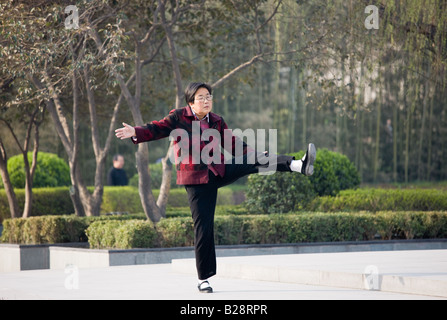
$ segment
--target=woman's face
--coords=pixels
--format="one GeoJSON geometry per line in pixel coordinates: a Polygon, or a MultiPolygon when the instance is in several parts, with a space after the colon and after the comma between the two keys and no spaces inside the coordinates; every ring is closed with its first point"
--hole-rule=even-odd
{"type": "Polygon", "coordinates": [[[213,104],[212,97],[209,92],[206,88],[201,88],[196,92],[195,96],[195,100],[194,103],[190,103],[191,108],[200,120],[205,117],[208,113],[212,111],[213,104]]]}

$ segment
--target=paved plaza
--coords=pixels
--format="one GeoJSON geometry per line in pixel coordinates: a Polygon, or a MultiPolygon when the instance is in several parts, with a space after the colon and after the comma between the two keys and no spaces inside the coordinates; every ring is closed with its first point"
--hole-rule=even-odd
{"type": "Polygon", "coordinates": [[[112,300],[118,299],[161,300],[312,300],[316,299],[331,300],[394,300],[447,299],[447,250],[415,250],[407,251],[328,253],[227,257],[218,259],[218,275],[212,278],[213,294],[201,294],[197,292],[194,259],[175,260],[170,264],[142,265],[83,269],[70,266],[63,270],[42,270],[0,273],[0,300],[32,299],[91,300],[101,299],[112,300]],[[412,293],[392,292],[405,290],[405,285],[411,286],[412,293]]]}

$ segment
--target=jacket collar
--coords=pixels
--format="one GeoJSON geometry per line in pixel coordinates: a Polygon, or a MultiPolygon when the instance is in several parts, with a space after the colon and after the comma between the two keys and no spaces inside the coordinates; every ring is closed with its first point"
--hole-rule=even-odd
{"type": "MultiPolygon", "coordinates": [[[[222,118],[218,115],[212,112],[210,112],[209,115],[209,120],[210,124],[222,121],[222,118]]],[[[184,109],[183,114],[186,117],[190,117],[195,118],[195,117],[190,106],[186,106],[184,109]]]]}

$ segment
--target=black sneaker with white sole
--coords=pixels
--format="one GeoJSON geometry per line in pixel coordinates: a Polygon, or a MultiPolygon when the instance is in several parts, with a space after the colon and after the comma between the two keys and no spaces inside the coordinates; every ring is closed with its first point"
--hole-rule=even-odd
{"type": "Polygon", "coordinates": [[[309,176],[313,175],[314,171],[314,163],[316,159],[316,149],[313,143],[310,143],[308,146],[307,151],[305,155],[302,160],[303,162],[301,173],[304,175],[309,176]]]}

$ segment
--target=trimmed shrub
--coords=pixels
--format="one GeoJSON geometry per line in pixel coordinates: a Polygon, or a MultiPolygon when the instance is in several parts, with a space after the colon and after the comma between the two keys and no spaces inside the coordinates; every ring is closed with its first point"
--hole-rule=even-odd
{"type": "MultiPolygon", "coordinates": [[[[101,207],[101,213],[116,212],[131,212],[129,213],[143,212],[138,188],[128,186],[124,187],[105,187],[104,190],[103,203],[101,207]]],[[[178,189],[171,189],[169,195],[168,206],[176,208],[189,207],[186,191],[184,188],[178,189]]],[[[217,205],[233,205],[234,203],[232,190],[228,188],[223,188],[219,190],[217,201],[217,205]]],[[[159,194],[159,190],[153,190],[153,194],[156,200],[159,194]]]]}
{"type": "MultiPolygon", "coordinates": [[[[216,216],[239,215],[245,215],[250,214],[242,203],[241,205],[217,205],[215,213],[216,216]]],[[[167,218],[176,218],[180,217],[191,218],[191,212],[189,207],[167,207],[166,214],[167,218]]]]}
{"type": "Polygon", "coordinates": [[[226,216],[217,216],[215,219],[214,229],[215,231],[215,241],[216,245],[227,245],[240,244],[244,242],[244,237],[246,233],[246,227],[247,229],[246,221],[251,219],[243,216],[226,216]]]}
{"type": "MultiPolygon", "coordinates": [[[[317,150],[317,158],[314,164],[314,174],[310,177],[306,177],[299,174],[281,173],[278,172],[269,176],[253,175],[248,178],[247,207],[250,212],[265,213],[283,213],[301,210],[305,208],[316,196],[335,195],[341,190],[355,188],[360,184],[360,180],[359,175],[356,169],[346,156],[323,149],[317,150]]],[[[290,155],[300,160],[304,155],[304,151],[290,155]]]]}
{"type": "MultiPolygon", "coordinates": [[[[215,220],[215,239],[217,245],[266,244],[313,242],[352,241],[373,240],[378,233],[385,240],[394,239],[443,238],[447,237],[447,212],[382,212],[374,214],[370,213],[341,213],[318,213],[284,214],[240,216],[217,216],[215,220]]],[[[89,242],[92,248],[115,248],[120,249],[129,248],[129,242],[119,243],[117,234],[124,231],[130,235],[135,235],[135,247],[177,247],[192,246],[194,238],[192,218],[177,218],[162,220],[155,228],[148,226],[141,222],[134,225],[130,222],[96,222],[88,228],[89,242]],[[138,229],[139,225],[147,227],[138,229]]]]}
{"type": "Polygon", "coordinates": [[[101,206],[101,213],[118,212],[128,212],[130,213],[143,212],[143,210],[139,194],[138,188],[127,186],[122,186],[118,187],[104,187],[103,202],[101,206]]]}
{"type": "MultiPolygon", "coordinates": [[[[333,196],[337,195],[341,190],[354,189],[360,185],[360,177],[357,170],[352,162],[345,155],[325,149],[317,149],[317,158],[314,164],[314,174],[309,178],[312,183],[315,192],[320,196],[332,195],[333,196]]],[[[300,153],[290,154],[297,159],[301,159],[304,155],[304,151],[298,152],[300,153]]]]}
{"type": "Polygon", "coordinates": [[[142,214],[139,215],[108,216],[92,217],[77,217],[73,215],[53,216],[46,216],[25,218],[9,219],[4,220],[3,225],[4,227],[0,242],[20,244],[41,244],[56,243],[79,242],[88,242],[85,232],[89,225],[95,222],[109,222],[135,220],[146,220],[146,217],[142,214]]]}
{"type": "Polygon", "coordinates": [[[158,235],[154,228],[153,224],[147,221],[139,220],[133,220],[121,221],[117,220],[115,221],[97,221],[92,223],[87,230],[86,233],[89,239],[90,248],[118,248],[122,249],[139,248],[143,248],[158,247],[158,235]]]}
{"type": "Polygon", "coordinates": [[[251,175],[248,179],[248,189],[246,202],[245,202],[247,210],[251,213],[263,213],[267,214],[278,213],[284,213],[303,209],[315,196],[311,183],[307,178],[299,174],[293,174],[281,172],[276,173],[268,176],[258,175],[251,175]]]}
{"type": "Polygon", "coordinates": [[[15,244],[19,244],[24,242],[22,240],[23,238],[23,226],[26,221],[26,219],[8,219],[4,221],[3,222],[3,231],[0,240],[0,242],[15,244]]]}
{"type": "Polygon", "coordinates": [[[97,221],[90,224],[86,231],[86,236],[87,234],[89,245],[90,243],[90,248],[94,249],[105,248],[111,248],[115,247],[116,241],[116,237],[115,232],[118,228],[122,226],[124,222],[116,220],[112,221],[103,220],[101,221],[97,221]]]}
{"type": "Polygon", "coordinates": [[[159,243],[161,247],[175,247],[194,246],[194,230],[192,218],[181,218],[177,218],[165,219],[161,221],[157,224],[156,229],[159,235],[159,243]]]}
{"type": "MultiPolygon", "coordinates": [[[[37,158],[37,165],[33,181],[33,188],[49,187],[68,186],[71,184],[69,167],[67,163],[56,155],[51,153],[39,152],[37,158]]],[[[11,157],[8,161],[8,165],[7,165],[12,185],[16,188],[25,188],[25,175],[23,155],[22,154],[11,157]]],[[[27,154],[30,165],[32,164],[32,151],[27,154]]],[[[3,187],[3,182],[1,182],[0,186],[3,187]]]]}
{"type": "Polygon", "coordinates": [[[116,230],[116,247],[125,249],[136,248],[149,248],[158,246],[158,235],[152,223],[148,221],[136,220],[128,221],[116,230]]]}
{"type": "MultiPolygon", "coordinates": [[[[33,189],[33,204],[31,216],[52,215],[63,215],[72,214],[74,211],[72,202],[69,193],[69,189],[66,187],[58,187],[56,188],[45,188],[33,189]]],[[[0,190],[0,224],[5,219],[10,218],[9,204],[4,190],[0,190]]],[[[22,212],[25,200],[25,194],[24,189],[16,189],[15,191],[19,205],[20,212],[22,212]]]]}
{"type": "Polygon", "coordinates": [[[19,244],[48,244],[55,243],[78,242],[86,242],[87,238],[85,232],[88,226],[88,219],[71,216],[44,216],[42,217],[36,217],[13,219],[8,219],[4,221],[4,227],[0,242],[19,244]]]}
{"type": "MultiPolygon", "coordinates": [[[[385,211],[374,213],[363,212],[315,213],[256,215],[239,215],[215,216],[215,237],[217,245],[262,244],[373,240],[377,234],[383,239],[428,239],[447,238],[447,212],[398,212],[385,211]]],[[[155,227],[143,217],[130,216],[105,216],[90,218],[82,218],[71,216],[50,216],[5,220],[3,233],[0,241],[8,243],[31,244],[40,244],[88,241],[92,248],[124,249],[137,248],[174,247],[192,246],[194,242],[194,232],[192,219],[185,217],[164,219],[155,227]]]]}
{"type": "Polygon", "coordinates": [[[447,210],[447,192],[437,189],[360,189],[356,190],[348,190],[340,192],[339,196],[333,197],[328,196],[316,198],[308,207],[307,209],[315,211],[331,212],[346,211],[371,211],[371,212],[392,210],[401,211],[438,211],[447,210]]]}
{"type": "Polygon", "coordinates": [[[397,214],[393,212],[381,212],[377,214],[379,227],[378,232],[382,238],[387,240],[392,239],[430,239],[443,238],[447,237],[447,214],[444,212],[400,212],[397,214]]]}

